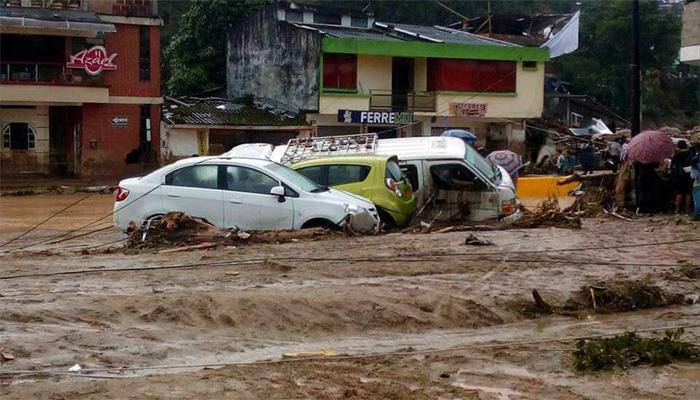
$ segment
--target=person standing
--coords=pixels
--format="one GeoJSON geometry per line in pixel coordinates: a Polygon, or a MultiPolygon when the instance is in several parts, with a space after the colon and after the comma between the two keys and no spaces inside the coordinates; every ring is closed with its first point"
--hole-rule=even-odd
{"type": "Polygon", "coordinates": [[[608,147],[608,154],[612,163],[612,169],[613,173],[617,173],[618,168],[620,163],[620,155],[622,146],[621,141],[625,139],[621,139],[619,140],[611,142],[608,147]]]}
{"type": "Polygon", "coordinates": [[[579,161],[582,167],[584,175],[586,175],[593,172],[595,161],[595,156],[594,147],[592,141],[588,141],[579,154],[579,161]]]}
{"type": "Polygon", "coordinates": [[[690,172],[686,172],[685,168],[691,165],[691,154],[688,150],[687,144],[683,139],[677,143],[677,152],[672,156],[670,169],[671,175],[671,182],[675,196],[675,213],[679,214],[685,211],[690,212],[691,206],[691,193],[693,185],[693,181],[690,176],[690,172]]]}
{"type": "Polygon", "coordinates": [[[694,204],[694,208],[693,219],[697,221],[700,220],[700,144],[695,144],[695,153],[691,159],[691,169],[690,174],[693,181],[692,193],[694,204]]]}

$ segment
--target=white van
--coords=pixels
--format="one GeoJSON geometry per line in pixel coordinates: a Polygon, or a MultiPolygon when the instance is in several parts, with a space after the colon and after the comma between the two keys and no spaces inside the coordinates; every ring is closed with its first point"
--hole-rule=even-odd
{"type": "MultiPolygon", "coordinates": [[[[412,138],[378,139],[373,154],[397,156],[400,164],[411,184],[416,197],[418,210],[423,210],[420,217],[425,219],[481,221],[491,219],[498,219],[504,222],[512,222],[522,216],[512,180],[507,172],[486,159],[460,139],[452,137],[410,137],[412,138]],[[430,203],[427,207],[423,207],[426,203],[430,203]]],[[[260,157],[280,162],[287,150],[287,145],[276,146],[261,144],[245,144],[236,147],[223,155],[230,156],[260,157]]]]}
{"type": "MultiPolygon", "coordinates": [[[[522,217],[512,180],[506,171],[490,162],[459,138],[447,137],[412,137],[395,139],[380,139],[375,153],[385,155],[396,155],[414,190],[419,211],[428,201],[431,216],[441,219],[463,219],[478,221],[496,218],[505,222],[510,222],[522,217]]],[[[427,218],[424,211],[423,218],[427,218]]]]}

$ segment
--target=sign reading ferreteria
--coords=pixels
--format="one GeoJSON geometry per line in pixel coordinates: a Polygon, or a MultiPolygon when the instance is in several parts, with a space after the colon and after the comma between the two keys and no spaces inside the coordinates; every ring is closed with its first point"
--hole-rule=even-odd
{"type": "Polygon", "coordinates": [[[487,104],[483,103],[450,103],[451,114],[458,117],[485,117],[487,113],[487,104]]]}
{"type": "Polygon", "coordinates": [[[112,71],[117,69],[117,67],[113,62],[118,53],[114,53],[108,56],[106,49],[102,46],[98,45],[91,48],[83,50],[74,55],[70,55],[70,59],[66,65],[68,68],[77,69],[84,69],[89,75],[93,76],[97,75],[102,71],[112,71]]]}
{"type": "Polygon", "coordinates": [[[412,112],[375,111],[340,110],[338,110],[338,122],[349,123],[356,123],[372,125],[395,125],[412,123],[414,120],[412,112]]]}

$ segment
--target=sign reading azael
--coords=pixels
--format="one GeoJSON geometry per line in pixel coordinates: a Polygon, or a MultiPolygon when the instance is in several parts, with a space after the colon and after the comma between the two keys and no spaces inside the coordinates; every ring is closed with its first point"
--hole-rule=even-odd
{"type": "Polygon", "coordinates": [[[346,110],[338,110],[338,122],[351,123],[358,123],[372,125],[387,125],[408,124],[413,122],[413,113],[409,112],[376,111],[368,111],[346,110]]]}
{"type": "Polygon", "coordinates": [[[77,69],[84,69],[88,74],[93,76],[97,75],[102,71],[112,71],[117,69],[117,67],[113,62],[118,53],[114,53],[108,56],[105,47],[97,45],[92,47],[93,48],[83,50],[74,55],[70,55],[70,59],[66,65],[68,68],[77,69]]]}

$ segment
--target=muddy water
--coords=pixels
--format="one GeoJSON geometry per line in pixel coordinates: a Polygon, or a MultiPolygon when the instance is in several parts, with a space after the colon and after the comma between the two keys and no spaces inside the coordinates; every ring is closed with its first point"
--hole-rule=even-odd
{"type": "MultiPolygon", "coordinates": [[[[111,194],[100,194],[76,193],[75,194],[57,195],[17,196],[0,196],[0,233],[23,231],[38,223],[72,203],[83,198],[87,198],[49,221],[42,225],[42,229],[63,230],[73,229],[110,213],[113,209],[114,199],[111,194]]],[[[105,218],[104,222],[109,222],[110,218],[105,218]]]]}

